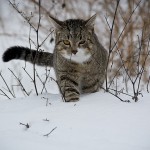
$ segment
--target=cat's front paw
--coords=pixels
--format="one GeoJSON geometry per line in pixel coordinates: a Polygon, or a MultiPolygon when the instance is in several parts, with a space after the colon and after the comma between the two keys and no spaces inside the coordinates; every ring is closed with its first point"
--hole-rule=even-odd
{"type": "Polygon", "coordinates": [[[80,93],[77,88],[71,87],[70,87],[66,89],[61,89],[65,92],[62,92],[62,96],[65,102],[75,102],[79,101],[80,93]]]}
{"type": "Polygon", "coordinates": [[[79,95],[74,93],[67,95],[63,95],[63,98],[65,102],[75,102],[79,101],[79,95]]]}
{"type": "Polygon", "coordinates": [[[75,102],[79,101],[79,98],[75,98],[69,99],[65,98],[65,102],[75,102]]]}

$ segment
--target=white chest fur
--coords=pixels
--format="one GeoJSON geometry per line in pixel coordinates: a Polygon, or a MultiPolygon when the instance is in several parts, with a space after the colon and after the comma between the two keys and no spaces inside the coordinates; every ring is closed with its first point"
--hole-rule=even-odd
{"type": "Polygon", "coordinates": [[[82,63],[88,60],[91,56],[91,54],[87,53],[89,54],[87,54],[85,49],[81,48],[78,48],[77,51],[79,51],[75,54],[67,54],[67,52],[63,53],[63,57],[65,57],[65,58],[78,63],[82,63]]]}

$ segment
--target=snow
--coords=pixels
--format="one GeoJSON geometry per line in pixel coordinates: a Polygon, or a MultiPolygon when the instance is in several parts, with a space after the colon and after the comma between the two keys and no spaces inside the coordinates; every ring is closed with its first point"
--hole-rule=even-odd
{"type": "MultiPolygon", "coordinates": [[[[17,98],[9,100],[0,95],[0,150],[150,150],[150,97],[149,93],[143,92],[143,97],[140,97],[139,101],[137,102],[126,103],[109,94],[102,91],[92,94],[82,95],[79,102],[71,103],[67,103],[63,102],[61,97],[58,93],[57,84],[53,81],[48,81],[46,87],[49,93],[40,95],[39,96],[33,95],[34,91],[33,85],[29,77],[21,68],[25,66],[24,62],[18,61],[14,61],[4,64],[0,58],[0,67],[2,71],[2,74],[10,87],[17,84],[14,78],[7,68],[11,68],[17,76],[20,76],[22,82],[28,92],[32,90],[33,91],[29,97],[24,97],[20,90],[20,87],[14,87],[14,91],[17,98]],[[27,124],[31,127],[27,128],[19,123],[27,124]],[[48,137],[43,135],[50,133],[48,137]]],[[[5,26],[5,30],[9,33],[15,33],[19,35],[12,37],[0,36],[0,49],[1,55],[9,46],[19,45],[29,47],[28,36],[29,38],[29,27],[27,23],[21,24],[19,18],[23,20],[5,0],[2,1],[2,8],[3,15],[7,16],[5,26]]],[[[36,68],[41,77],[45,78],[45,68],[41,68],[36,66],[36,68]]],[[[46,40],[45,45],[47,51],[52,52],[54,45],[50,45],[46,40]]],[[[33,66],[27,63],[27,71],[32,77],[33,70],[33,66]]],[[[0,80],[0,89],[2,89],[8,94],[6,87],[2,80],[0,80]]],[[[42,89],[42,86],[37,78],[37,84],[39,93],[42,89]]],[[[37,38],[32,31],[33,40],[37,38]]],[[[54,78],[53,71],[49,75],[54,78]]],[[[61,14],[66,17],[66,13],[61,14]]],[[[68,20],[71,16],[67,16],[68,20]]],[[[100,27],[101,23],[97,25],[100,27]]]]}
{"type": "Polygon", "coordinates": [[[37,96],[31,96],[24,98],[18,98],[10,100],[0,100],[0,121],[1,119],[0,128],[0,149],[3,150],[36,150],[50,150],[48,149],[57,150],[85,150],[111,150],[150,150],[150,104],[149,95],[145,93],[143,98],[139,101],[137,103],[133,102],[129,103],[122,102],[118,99],[113,96],[108,94],[101,91],[93,94],[83,95],[79,102],[72,103],[67,103],[63,102],[59,94],[45,94],[37,96]],[[30,128],[27,128],[19,123],[29,124],[30,128]],[[50,132],[52,131],[48,137],[42,136],[50,132]],[[45,119],[50,121],[44,121],[45,119]]]}

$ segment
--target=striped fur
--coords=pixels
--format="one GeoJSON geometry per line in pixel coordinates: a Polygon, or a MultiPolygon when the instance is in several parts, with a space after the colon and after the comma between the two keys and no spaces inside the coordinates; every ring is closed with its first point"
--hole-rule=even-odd
{"type": "Polygon", "coordinates": [[[51,19],[55,27],[56,36],[54,52],[53,54],[50,53],[31,50],[27,48],[17,46],[7,49],[3,55],[3,61],[5,62],[9,61],[13,59],[18,59],[25,60],[32,63],[43,66],[50,66],[54,67],[59,87],[63,97],[66,102],[78,101],[80,94],[85,93],[92,93],[97,91],[101,88],[103,83],[105,79],[105,75],[107,60],[107,52],[104,48],[99,42],[95,33],[94,32],[94,22],[96,15],[87,20],[73,19],[67,20],[63,22],[51,17],[51,19]]]}
{"type": "Polygon", "coordinates": [[[18,59],[27,61],[32,63],[35,62],[35,64],[39,65],[40,66],[51,66],[52,68],[53,64],[53,54],[46,52],[31,50],[29,48],[17,46],[13,46],[15,47],[11,47],[6,50],[3,55],[3,58],[2,58],[4,62],[7,62],[13,59],[18,59]]]}

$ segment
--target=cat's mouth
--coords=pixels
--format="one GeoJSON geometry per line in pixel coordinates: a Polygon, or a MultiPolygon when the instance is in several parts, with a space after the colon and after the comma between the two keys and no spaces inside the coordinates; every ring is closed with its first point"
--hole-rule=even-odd
{"type": "Polygon", "coordinates": [[[63,57],[70,60],[71,61],[78,63],[82,63],[87,61],[91,58],[91,54],[85,49],[83,48],[79,48],[76,50],[72,50],[72,52],[73,53],[69,54],[64,50],[62,54],[63,57]]]}

